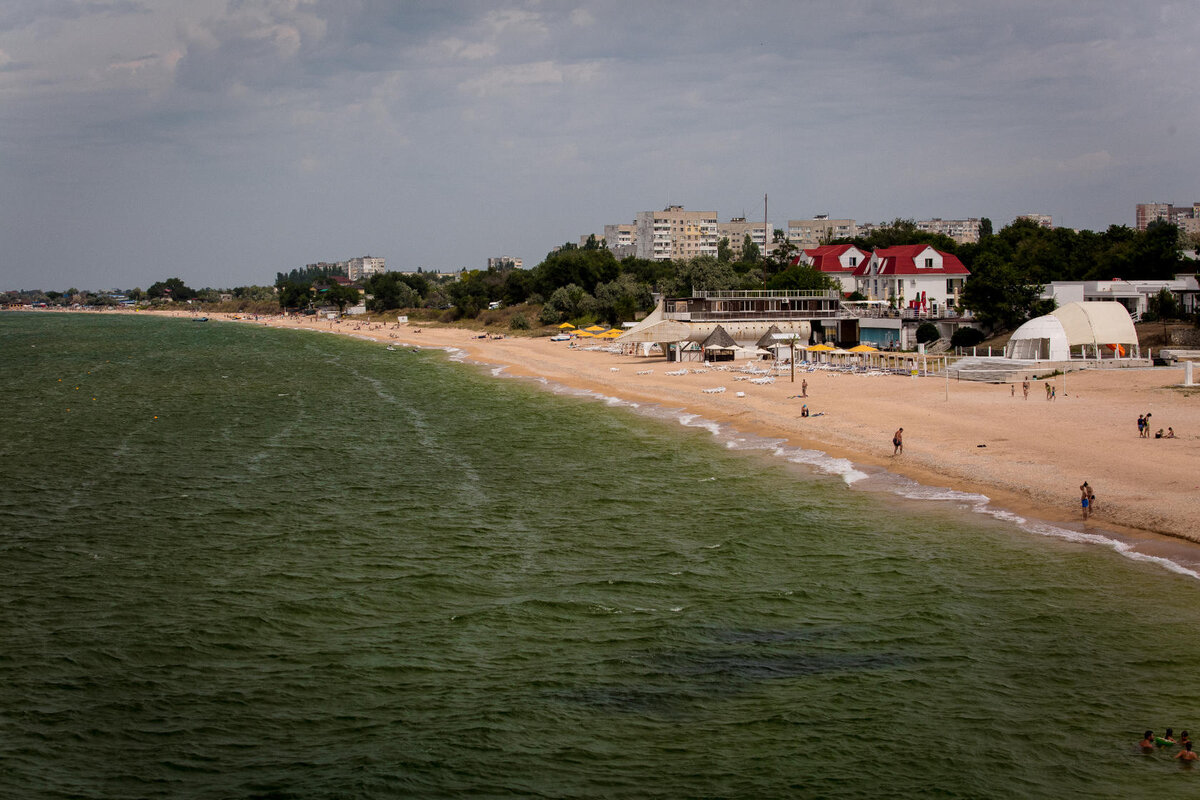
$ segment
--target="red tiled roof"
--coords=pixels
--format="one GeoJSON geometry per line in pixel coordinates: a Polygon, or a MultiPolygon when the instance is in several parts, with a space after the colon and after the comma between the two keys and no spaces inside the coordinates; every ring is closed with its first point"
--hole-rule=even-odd
{"type": "MultiPolygon", "coordinates": [[[[805,255],[811,259],[813,267],[821,272],[840,273],[853,273],[857,267],[846,267],[841,264],[840,257],[851,249],[861,252],[854,244],[841,244],[839,245],[824,245],[814,248],[804,250],[805,255]]],[[[866,260],[868,254],[864,253],[862,260],[866,260]]]]}
{"type": "MultiPolygon", "coordinates": [[[[918,244],[875,249],[874,257],[879,263],[878,275],[969,275],[970,273],[956,256],[935,249],[928,245],[918,244]],[[932,268],[918,267],[916,261],[927,249],[940,254],[942,261],[942,268],[932,268]]],[[[855,277],[864,277],[868,275],[872,258],[864,260],[854,272],[855,277]]]]}

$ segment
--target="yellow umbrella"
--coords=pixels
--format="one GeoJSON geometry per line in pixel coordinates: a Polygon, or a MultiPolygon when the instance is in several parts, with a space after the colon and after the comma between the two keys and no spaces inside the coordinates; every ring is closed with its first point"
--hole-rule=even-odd
{"type": "Polygon", "coordinates": [[[558,326],[559,329],[572,329],[576,327],[568,322],[565,322],[558,326]]]}
{"type": "Polygon", "coordinates": [[[826,344],[818,344],[809,347],[808,349],[811,353],[811,351],[831,351],[836,348],[826,344]]]}
{"type": "Polygon", "coordinates": [[[602,335],[611,338],[615,338],[621,336],[623,331],[616,329],[610,329],[601,334],[602,335]]]}
{"type": "Polygon", "coordinates": [[[866,344],[860,344],[854,347],[849,348],[848,352],[856,352],[860,353],[869,352],[878,352],[877,348],[866,344]]]}
{"type": "Polygon", "coordinates": [[[595,334],[592,333],[585,329],[580,331],[575,334],[581,338],[585,337],[590,338],[595,338],[595,334]]]}
{"type": "Polygon", "coordinates": [[[584,330],[594,333],[598,333],[607,330],[601,326],[597,325],[593,325],[586,328],[584,330]]]}

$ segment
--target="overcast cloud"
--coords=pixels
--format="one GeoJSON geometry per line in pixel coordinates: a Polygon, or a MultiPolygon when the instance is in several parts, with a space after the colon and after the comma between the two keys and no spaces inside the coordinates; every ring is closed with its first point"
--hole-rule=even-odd
{"type": "Polygon", "coordinates": [[[534,266],[553,246],[669,203],[760,219],[766,192],[773,225],[819,213],[865,221],[911,218],[989,216],[1000,226],[1024,212],[1052,213],[1057,224],[1094,229],[1133,222],[1135,203],[1200,201],[1196,65],[1200,63],[1200,13],[1195,2],[1056,1],[1000,2],[514,2],[342,0],[4,0],[0,19],[0,288],[132,288],[177,275],[194,287],[271,283],[277,271],[365,254],[384,256],[391,269],[483,267],[488,256],[513,255],[534,266]]]}

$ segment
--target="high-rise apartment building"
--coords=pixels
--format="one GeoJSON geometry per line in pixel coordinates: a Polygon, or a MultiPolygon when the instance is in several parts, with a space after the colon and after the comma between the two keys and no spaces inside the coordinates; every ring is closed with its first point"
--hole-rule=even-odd
{"type": "Polygon", "coordinates": [[[765,222],[751,222],[742,217],[734,217],[729,222],[717,224],[718,242],[724,238],[728,239],[733,261],[741,261],[746,235],[748,234],[752,242],[758,246],[760,254],[764,254],[771,237],[771,231],[769,225],[765,222]]]}
{"type": "Polygon", "coordinates": [[[1141,203],[1136,205],[1136,226],[1138,230],[1145,230],[1150,223],[1156,221],[1164,221],[1176,224],[1185,230],[1191,226],[1185,221],[1200,219],[1200,203],[1194,203],[1190,206],[1178,206],[1168,203],[1141,203]]]}
{"type": "Polygon", "coordinates": [[[381,274],[385,272],[385,259],[380,257],[373,257],[369,256],[353,258],[347,262],[347,277],[352,281],[358,281],[375,274],[381,274]]]}
{"type": "Polygon", "coordinates": [[[718,240],[717,225],[717,213],[713,211],[685,211],[683,206],[672,205],[661,211],[638,212],[635,219],[636,235],[636,255],[640,258],[663,261],[672,260],[685,260],[704,255],[716,257],[718,240]]]}
{"type": "Polygon", "coordinates": [[[506,267],[510,267],[515,269],[519,269],[523,268],[523,259],[507,256],[489,257],[487,260],[487,267],[489,270],[496,269],[502,269],[506,267]]]}
{"type": "Polygon", "coordinates": [[[949,237],[961,244],[978,242],[980,233],[980,218],[975,218],[948,220],[937,218],[922,220],[915,223],[918,229],[925,232],[941,234],[949,237]]]}
{"type": "Polygon", "coordinates": [[[835,239],[852,238],[858,235],[858,227],[854,219],[831,219],[825,214],[808,219],[788,221],[787,239],[801,249],[808,249],[816,247],[835,239]]]}

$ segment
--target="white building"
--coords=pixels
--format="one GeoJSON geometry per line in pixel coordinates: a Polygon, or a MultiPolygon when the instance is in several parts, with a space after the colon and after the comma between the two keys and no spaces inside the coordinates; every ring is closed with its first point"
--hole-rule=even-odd
{"type": "Polygon", "coordinates": [[[919,244],[876,249],[867,260],[859,265],[854,274],[857,290],[872,300],[890,301],[896,308],[938,312],[957,305],[965,282],[970,273],[956,256],[936,250],[929,245],[919,244]]]}
{"type": "Polygon", "coordinates": [[[870,259],[870,254],[851,244],[828,245],[802,250],[803,255],[797,259],[840,282],[842,294],[849,294],[855,291],[857,286],[855,272],[859,266],[870,259]]]}
{"type": "Polygon", "coordinates": [[[1195,273],[1177,274],[1173,280],[1157,280],[1057,281],[1048,284],[1043,288],[1042,299],[1054,299],[1059,306],[1075,302],[1115,301],[1121,304],[1136,322],[1150,309],[1150,301],[1164,289],[1172,293],[1184,312],[1193,313],[1200,308],[1200,284],[1195,273]]]}

